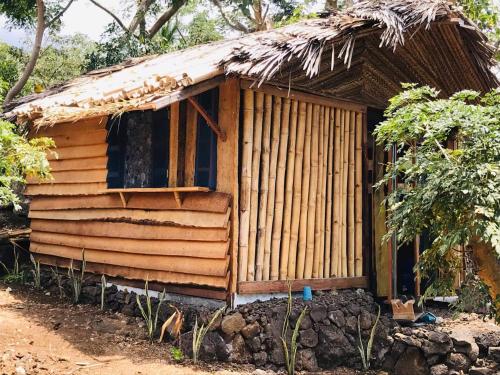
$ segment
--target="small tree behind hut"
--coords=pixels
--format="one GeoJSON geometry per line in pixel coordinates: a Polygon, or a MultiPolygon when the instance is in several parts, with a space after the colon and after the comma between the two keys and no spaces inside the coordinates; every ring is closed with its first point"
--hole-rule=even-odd
{"type": "Polygon", "coordinates": [[[397,176],[399,184],[387,197],[388,209],[388,229],[387,238],[395,234],[400,245],[410,242],[417,236],[425,233],[432,241],[421,257],[418,267],[423,278],[428,278],[433,281],[423,296],[452,293],[456,272],[462,267],[461,254],[457,249],[463,244],[469,249],[477,274],[488,287],[499,318],[500,304],[500,137],[500,90],[496,90],[481,97],[477,92],[469,91],[460,92],[447,99],[438,99],[438,91],[430,88],[406,85],[407,90],[391,99],[386,115],[387,119],[376,130],[377,143],[397,147],[398,159],[387,166],[387,173],[379,183],[379,188],[397,176]]]}

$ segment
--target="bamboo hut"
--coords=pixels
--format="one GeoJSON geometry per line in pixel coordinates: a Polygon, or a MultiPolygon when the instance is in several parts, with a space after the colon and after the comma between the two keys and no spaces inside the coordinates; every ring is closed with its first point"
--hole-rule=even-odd
{"type": "Polygon", "coordinates": [[[31,252],[44,264],[64,266],[85,252],[87,271],[109,275],[126,284],[127,280],[154,280],[175,293],[221,299],[233,296],[286,291],[288,279],[296,291],[307,285],[315,289],[371,287],[380,295],[388,295],[389,249],[380,240],[385,231],[383,210],[379,209],[384,193],[371,188],[388,156],[375,144],[371,134],[390,98],[400,90],[402,81],[435,86],[445,96],[465,88],[485,92],[499,84],[491,70],[493,50],[482,33],[455,7],[442,0],[381,0],[358,3],[354,8],[279,28],[157,56],[129,60],[120,65],[90,73],[45,92],[20,99],[7,110],[6,116],[29,125],[30,136],[51,136],[58,147],[49,156],[53,178],[49,181],[30,180],[25,192],[31,199],[31,252]]]}

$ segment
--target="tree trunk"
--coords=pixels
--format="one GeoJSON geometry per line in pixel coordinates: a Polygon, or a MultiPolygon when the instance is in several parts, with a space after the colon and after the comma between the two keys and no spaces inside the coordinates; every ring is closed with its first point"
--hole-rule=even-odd
{"type": "Polygon", "coordinates": [[[338,8],[338,1],[336,0],[326,0],[325,5],[325,10],[328,11],[337,10],[338,8]]]}
{"type": "Polygon", "coordinates": [[[496,314],[497,320],[500,319],[500,260],[495,256],[495,251],[490,244],[482,242],[478,239],[475,238],[469,243],[472,248],[472,256],[478,274],[481,279],[489,288],[489,293],[496,308],[496,314]]]}
{"type": "Polygon", "coordinates": [[[30,58],[21,76],[14,86],[10,89],[5,98],[4,105],[5,105],[12,101],[15,96],[19,94],[25,85],[32,73],[34,69],[39,56],[40,51],[44,32],[45,30],[45,5],[43,0],[36,0],[37,8],[37,19],[36,34],[34,43],[30,58]]]}

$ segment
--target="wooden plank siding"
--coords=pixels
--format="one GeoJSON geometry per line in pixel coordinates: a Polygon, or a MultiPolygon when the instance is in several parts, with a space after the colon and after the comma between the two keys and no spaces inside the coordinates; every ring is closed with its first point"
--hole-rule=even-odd
{"type": "Polygon", "coordinates": [[[319,288],[348,287],[367,287],[367,280],[363,272],[363,192],[362,179],[364,168],[362,152],[365,107],[305,94],[284,91],[267,86],[257,89],[242,85],[243,89],[241,94],[244,117],[242,124],[244,136],[240,141],[243,155],[241,159],[240,210],[240,237],[239,293],[286,292],[286,280],[300,280],[294,285],[304,285],[304,281],[319,288]],[[267,124],[262,118],[271,119],[269,132],[272,136],[269,143],[269,134],[259,128],[267,124]],[[261,99],[262,91],[269,99],[268,105],[262,106],[261,99]],[[255,235],[265,237],[268,241],[255,241],[255,235]],[[265,226],[256,227],[257,222],[266,222],[265,226]],[[259,173],[259,164],[265,172],[259,173]],[[267,173],[269,165],[271,172],[267,173]]]}
{"type": "MultiPolygon", "coordinates": [[[[107,164],[106,118],[94,118],[72,123],[59,124],[30,133],[31,136],[51,136],[57,145],[53,153],[49,153],[48,158],[53,171],[51,180],[45,181],[29,180],[26,192],[31,198],[29,217],[32,221],[31,250],[43,264],[67,264],[67,259],[80,260],[84,248],[88,271],[129,279],[149,280],[172,285],[194,285],[227,290],[229,281],[231,213],[232,207],[231,191],[182,193],[182,205],[178,204],[173,193],[161,192],[140,192],[128,193],[127,205],[124,209],[119,194],[106,192],[107,164]]],[[[178,121],[178,116],[174,116],[173,121],[178,121]]]]}

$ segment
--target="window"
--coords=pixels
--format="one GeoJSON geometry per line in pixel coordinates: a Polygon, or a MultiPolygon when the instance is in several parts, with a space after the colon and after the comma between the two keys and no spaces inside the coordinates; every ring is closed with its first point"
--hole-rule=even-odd
{"type": "MultiPolygon", "coordinates": [[[[208,187],[213,190],[216,190],[217,163],[217,136],[214,132],[208,125],[202,116],[198,116],[197,125],[196,160],[195,161],[195,186],[201,186],[208,187]]],[[[214,89],[198,95],[197,99],[199,103],[215,121],[217,121],[218,109],[218,89],[214,89]]]]}
{"type": "Polygon", "coordinates": [[[166,187],[168,182],[169,142],[169,114],[168,109],[156,111],[141,111],[129,112],[108,122],[108,174],[107,178],[108,188],[166,187]]]}

